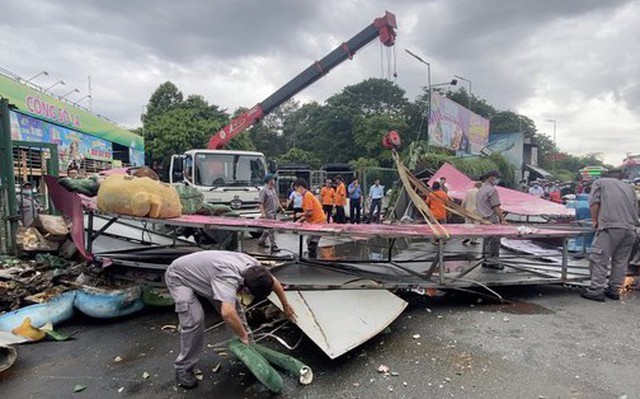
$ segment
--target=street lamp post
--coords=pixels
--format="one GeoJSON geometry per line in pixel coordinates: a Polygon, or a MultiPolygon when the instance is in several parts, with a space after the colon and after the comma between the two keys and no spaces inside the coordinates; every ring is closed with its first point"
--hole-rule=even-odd
{"type": "Polygon", "coordinates": [[[67,83],[63,80],[59,80],[42,91],[45,92],[45,93],[54,87],[58,85],[63,85],[63,86],[67,83]]]}
{"type": "MultiPolygon", "coordinates": [[[[428,136],[429,120],[431,108],[432,91],[431,78],[430,63],[424,60],[424,59],[407,49],[405,49],[406,52],[421,63],[427,66],[427,80],[428,100],[427,109],[426,122],[427,138],[428,136]]],[[[416,141],[419,141],[421,131],[419,131],[416,141]]]]}
{"type": "Polygon", "coordinates": [[[446,82],[438,83],[431,85],[430,84],[430,88],[434,88],[448,86],[456,86],[457,84],[457,80],[455,79],[450,80],[452,81],[446,82]]]}
{"type": "Polygon", "coordinates": [[[76,106],[77,105],[81,104],[79,103],[86,99],[90,99],[91,97],[92,96],[88,94],[81,98],[76,101],[75,102],[76,106]]]}
{"type": "Polygon", "coordinates": [[[69,95],[73,93],[80,93],[80,90],[76,88],[68,92],[61,96],[60,95],[61,100],[62,98],[66,98],[69,95]]]}
{"type": "Polygon", "coordinates": [[[454,75],[455,78],[459,79],[468,83],[469,84],[468,103],[468,108],[471,112],[471,106],[472,88],[472,84],[471,80],[470,80],[458,75],[454,75]]]}
{"type": "Polygon", "coordinates": [[[556,162],[557,152],[556,150],[557,146],[556,139],[556,135],[557,121],[554,119],[546,119],[545,121],[553,124],[553,136],[554,150],[552,166],[554,175],[555,175],[556,171],[556,162]]]}
{"type": "Polygon", "coordinates": [[[28,83],[32,81],[38,77],[42,75],[47,76],[48,76],[48,72],[46,71],[42,71],[38,73],[25,81],[25,83],[28,83]]]}

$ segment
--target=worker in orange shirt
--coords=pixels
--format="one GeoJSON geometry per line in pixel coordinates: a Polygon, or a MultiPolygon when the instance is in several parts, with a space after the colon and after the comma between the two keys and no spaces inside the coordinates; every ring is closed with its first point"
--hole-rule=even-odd
{"type": "Polygon", "coordinates": [[[322,188],[320,192],[321,202],[323,210],[326,215],[326,222],[330,224],[330,221],[333,210],[335,199],[335,190],[332,186],[332,182],[330,179],[326,179],[325,184],[322,188]]]}
{"type": "Polygon", "coordinates": [[[346,223],[346,218],[344,206],[346,205],[346,188],[343,179],[341,175],[337,175],[335,178],[336,187],[335,192],[334,202],[336,214],[334,219],[336,223],[346,223]]]}
{"type": "Polygon", "coordinates": [[[441,223],[445,223],[447,219],[447,211],[445,207],[445,204],[449,199],[448,195],[442,190],[442,185],[438,182],[434,182],[432,188],[432,192],[428,194],[426,201],[430,211],[435,220],[441,223]]]}
{"type": "MultiPolygon", "coordinates": [[[[302,197],[302,205],[303,211],[302,215],[298,220],[299,223],[325,224],[325,214],[321,204],[314,194],[308,190],[308,184],[305,179],[299,178],[294,183],[294,188],[302,197]]],[[[317,250],[321,236],[315,236],[311,235],[307,237],[308,258],[317,258],[317,250]]]]}

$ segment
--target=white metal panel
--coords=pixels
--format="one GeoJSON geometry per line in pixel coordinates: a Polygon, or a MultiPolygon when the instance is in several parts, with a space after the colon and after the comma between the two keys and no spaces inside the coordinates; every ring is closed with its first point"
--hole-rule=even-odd
{"type": "MultiPolygon", "coordinates": [[[[332,359],[336,358],[367,341],[383,330],[400,315],[407,305],[405,301],[385,290],[338,290],[334,291],[286,291],[287,298],[297,315],[297,326],[332,359]]],[[[273,293],[269,299],[280,308],[280,303],[273,293]]]]}

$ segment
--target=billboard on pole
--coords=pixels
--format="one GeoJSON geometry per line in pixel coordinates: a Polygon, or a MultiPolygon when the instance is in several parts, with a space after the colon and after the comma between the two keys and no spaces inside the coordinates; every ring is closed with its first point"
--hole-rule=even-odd
{"type": "Polygon", "coordinates": [[[429,119],[428,140],[430,145],[468,154],[479,155],[482,149],[487,145],[489,136],[489,121],[479,115],[472,112],[465,107],[435,92],[432,93],[429,119]]]}

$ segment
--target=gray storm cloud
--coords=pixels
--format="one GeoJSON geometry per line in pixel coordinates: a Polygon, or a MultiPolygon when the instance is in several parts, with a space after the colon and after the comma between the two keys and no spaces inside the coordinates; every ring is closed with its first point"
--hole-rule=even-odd
{"type": "MultiPolygon", "coordinates": [[[[502,108],[522,112],[532,117],[543,131],[550,131],[544,119],[557,118],[560,145],[574,152],[606,151],[612,163],[627,151],[640,152],[640,118],[636,111],[640,103],[638,87],[640,58],[635,40],[640,36],[640,7],[637,2],[585,0],[561,1],[492,0],[420,1],[294,1],[127,1],[0,1],[0,66],[26,77],[46,68],[53,78],[62,78],[86,92],[86,76],[93,77],[94,110],[128,126],[139,126],[139,113],[156,86],[172,79],[185,93],[201,93],[210,101],[228,109],[255,104],[302,69],[363,28],[387,8],[396,14],[399,25],[397,52],[398,83],[412,98],[426,82],[424,67],[404,55],[404,47],[422,54],[432,65],[433,82],[448,80],[455,73],[473,80],[473,93],[502,108]],[[627,143],[601,139],[606,135],[628,138],[627,143]],[[600,108],[603,115],[592,115],[600,108]]],[[[322,101],[345,86],[369,77],[388,76],[386,51],[373,44],[301,94],[300,98],[322,101]]]]}

